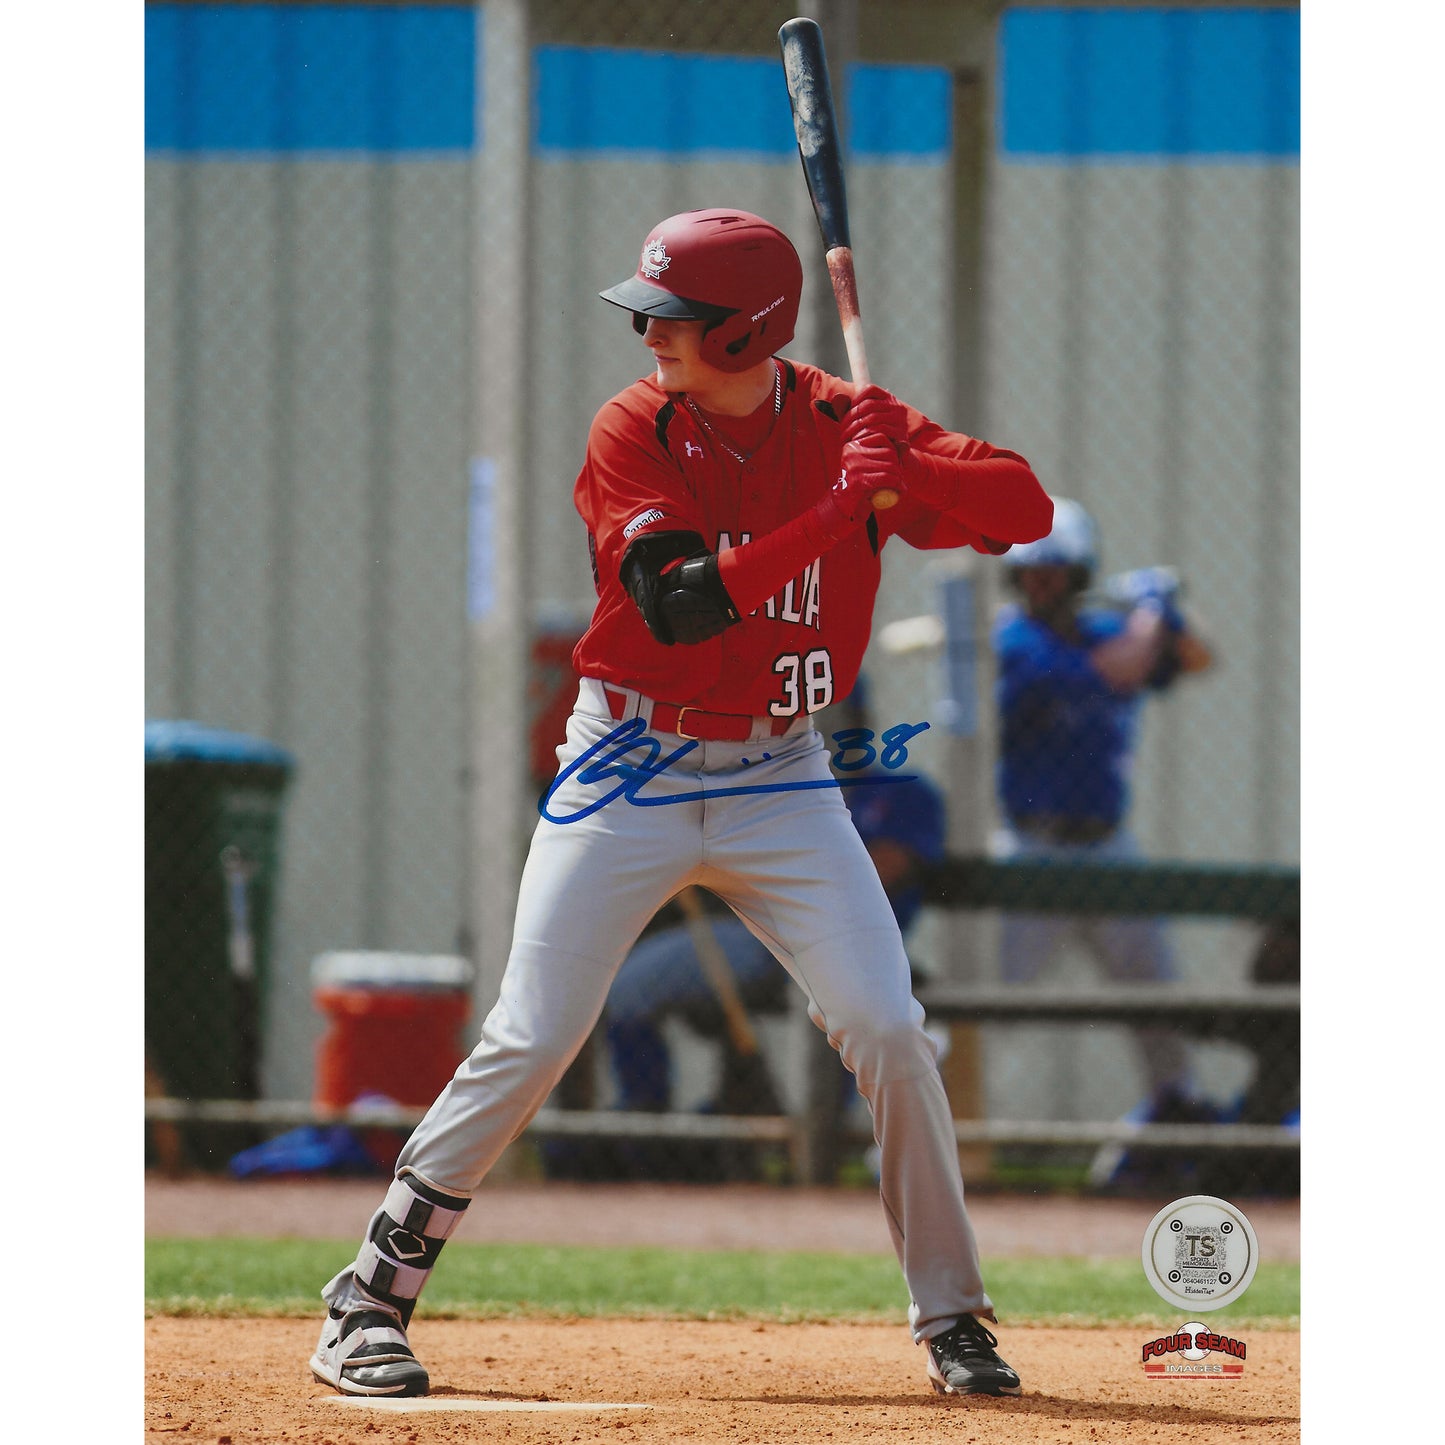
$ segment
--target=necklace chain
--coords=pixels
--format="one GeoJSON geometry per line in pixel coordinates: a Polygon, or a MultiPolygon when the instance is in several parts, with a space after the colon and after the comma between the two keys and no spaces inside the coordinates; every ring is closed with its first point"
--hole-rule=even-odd
{"type": "MultiPolygon", "coordinates": [[[[745,464],[751,454],[743,454],[736,449],[716,431],[689,395],[684,398],[689,409],[700,424],[721,447],[740,464],[745,464]]],[[[773,403],[773,415],[775,420],[780,414],[783,400],[783,381],[782,368],[774,361],[775,377],[773,403]]]]}

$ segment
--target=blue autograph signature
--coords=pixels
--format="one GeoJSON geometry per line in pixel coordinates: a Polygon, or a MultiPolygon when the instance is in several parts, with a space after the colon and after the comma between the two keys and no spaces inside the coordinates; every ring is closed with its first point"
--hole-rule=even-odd
{"type": "MultiPolygon", "coordinates": [[[[583,820],[620,797],[639,807],[661,806],[751,794],[797,791],[914,781],[915,774],[824,779],[727,787],[652,797],[640,795],[647,784],[660,777],[698,746],[697,740],[688,740],[664,758],[660,741],[647,733],[646,723],[640,717],[623,722],[590,747],[558,774],[537,805],[542,818],[561,825],[583,820]],[[617,779],[615,785],[575,812],[558,814],[549,807],[558,789],[572,777],[588,788],[617,779]],[[646,751],[640,760],[624,761],[639,748],[646,751]]],[[[832,740],[838,746],[833,765],[842,773],[854,772],[878,763],[887,770],[898,770],[907,760],[907,743],[930,726],[929,722],[896,724],[877,736],[882,748],[875,747],[872,729],[854,728],[833,733],[832,740]]]]}

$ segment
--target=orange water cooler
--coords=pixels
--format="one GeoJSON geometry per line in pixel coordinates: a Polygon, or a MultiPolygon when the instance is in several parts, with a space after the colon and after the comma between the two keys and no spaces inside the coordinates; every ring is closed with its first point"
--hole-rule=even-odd
{"type": "Polygon", "coordinates": [[[429,1107],[472,1046],[463,1031],[470,1011],[472,966],[460,956],[386,952],[333,952],[320,955],[312,965],[313,999],[329,1025],[318,1046],[314,1101],[320,1107],[342,1108],[367,1095],[405,1106],[429,1107]]]}

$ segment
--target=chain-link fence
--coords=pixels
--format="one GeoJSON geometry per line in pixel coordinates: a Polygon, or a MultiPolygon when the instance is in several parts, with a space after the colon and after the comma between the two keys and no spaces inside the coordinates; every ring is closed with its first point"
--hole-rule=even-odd
{"type": "MultiPolygon", "coordinates": [[[[575,685],[569,650],[591,613],[592,581],[571,490],[596,407],[647,369],[636,339],[595,293],[628,273],[651,223],[693,205],[734,204],[782,225],[805,260],[804,309],[790,354],[847,373],[776,51],[790,5],[494,0],[480,4],[147,4],[147,1057],[151,1156],[176,1167],[384,1168],[403,1128],[451,1071],[496,995],[521,859],[575,685]],[[378,1130],[321,1127],[360,1096],[378,1130]]],[[[1298,1176],[1298,8],[1268,5],[1055,6],[830,0],[809,10],[823,25],[846,134],[854,245],[873,376],[941,423],[1023,453],[1053,495],[1081,502],[1090,524],[1082,554],[1045,559],[1088,608],[1074,652],[1037,630],[1049,567],[890,547],[866,669],[877,724],[930,722],[913,754],[943,818],[912,879],[907,938],[973,1179],[1287,1189],[1298,1176]],[[1151,618],[1173,638],[1122,706],[1090,710],[1066,686],[1075,655],[1151,618]]],[[[505,1167],[555,1177],[866,1179],[873,1168],[867,1113],[776,963],[706,898],[703,918],[669,907],[643,935],[633,1009],[600,1029],[505,1167]],[[739,1010],[709,982],[711,950],[737,984],[739,1010]]]]}

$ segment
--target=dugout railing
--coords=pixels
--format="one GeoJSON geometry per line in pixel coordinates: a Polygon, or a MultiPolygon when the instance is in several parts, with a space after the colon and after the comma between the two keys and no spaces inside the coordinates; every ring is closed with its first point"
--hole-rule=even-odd
{"type": "MultiPolygon", "coordinates": [[[[1173,1028],[1194,1039],[1237,1043],[1257,1053],[1257,1067],[1291,1069],[1293,1089],[1298,1090],[1298,1037],[1301,1001],[1297,947],[1283,968],[1267,963],[1269,940],[1276,934],[1299,936],[1300,878],[1298,868],[1161,861],[1078,862],[954,857],[928,870],[922,882],[927,901],[935,907],[1097,916],[1164,916],[1253,922],[1261,934],[1249,978],[1232,986],[1157,984],[1070,986],[930,982],[915,991],[931,1020],[953,1024],[1109,1024],[1173,1028]]],[[[960,1144],[1015,1144],[1098,1147],[1112,1143],[1143,1151],[1298,1155],[1300,1132],[1279,1122],[1154,1123],[959,1119],[954,1126],[960,1144]]]]}
{"type": "MultiPolygon", "coordinates": [[[[1167,862],[1096,863],[1015,861],[956,856],[926,871],[921,881],[928,904],[946,909],[1188,917],[1255,922],[1265,938],[1272,928],[1298,929],[1301,886],[1298,868],[1167,862]]],[[[950,1024],[1114,1024],[1170,1027],[1194,1038],[1236,1042],[1261,1051],[1293,1038],[1297,1058],[1301,997],[1297,971],[1289,982],[1248,981],[1226,988],[1166,984],[1078,987],[929,982],[916,992],[931,1021],[950,1024]]],[[[725,1115],[688,1112],[642,1113],[548,1105],[525,1131],[530,1139],[646,1139],[780,1144],[789,1152],[791,1177],[802,1183],[829,1183],[839,1144],[837,1115],[826,1107],[806,1106],[785,1115],[725,1115]]],[[[1162,1150],[1201,1154],[1298,1155],[1300,1132],[1279,1122],[1197,1123],[1017,1120],[959,1117],[954,1124],[959,1145],[1120,1146],[1135,1150],[1162,1150]]],[[[421,1119],[424,1109],[365,1104],[334,1112],[304,1101],[193,1100],[148,1096],[144,1116],[154,1124],[242,1124],[259,1128],[336,1122],[359,1128],[410,1128],[421,1119]]]]}

